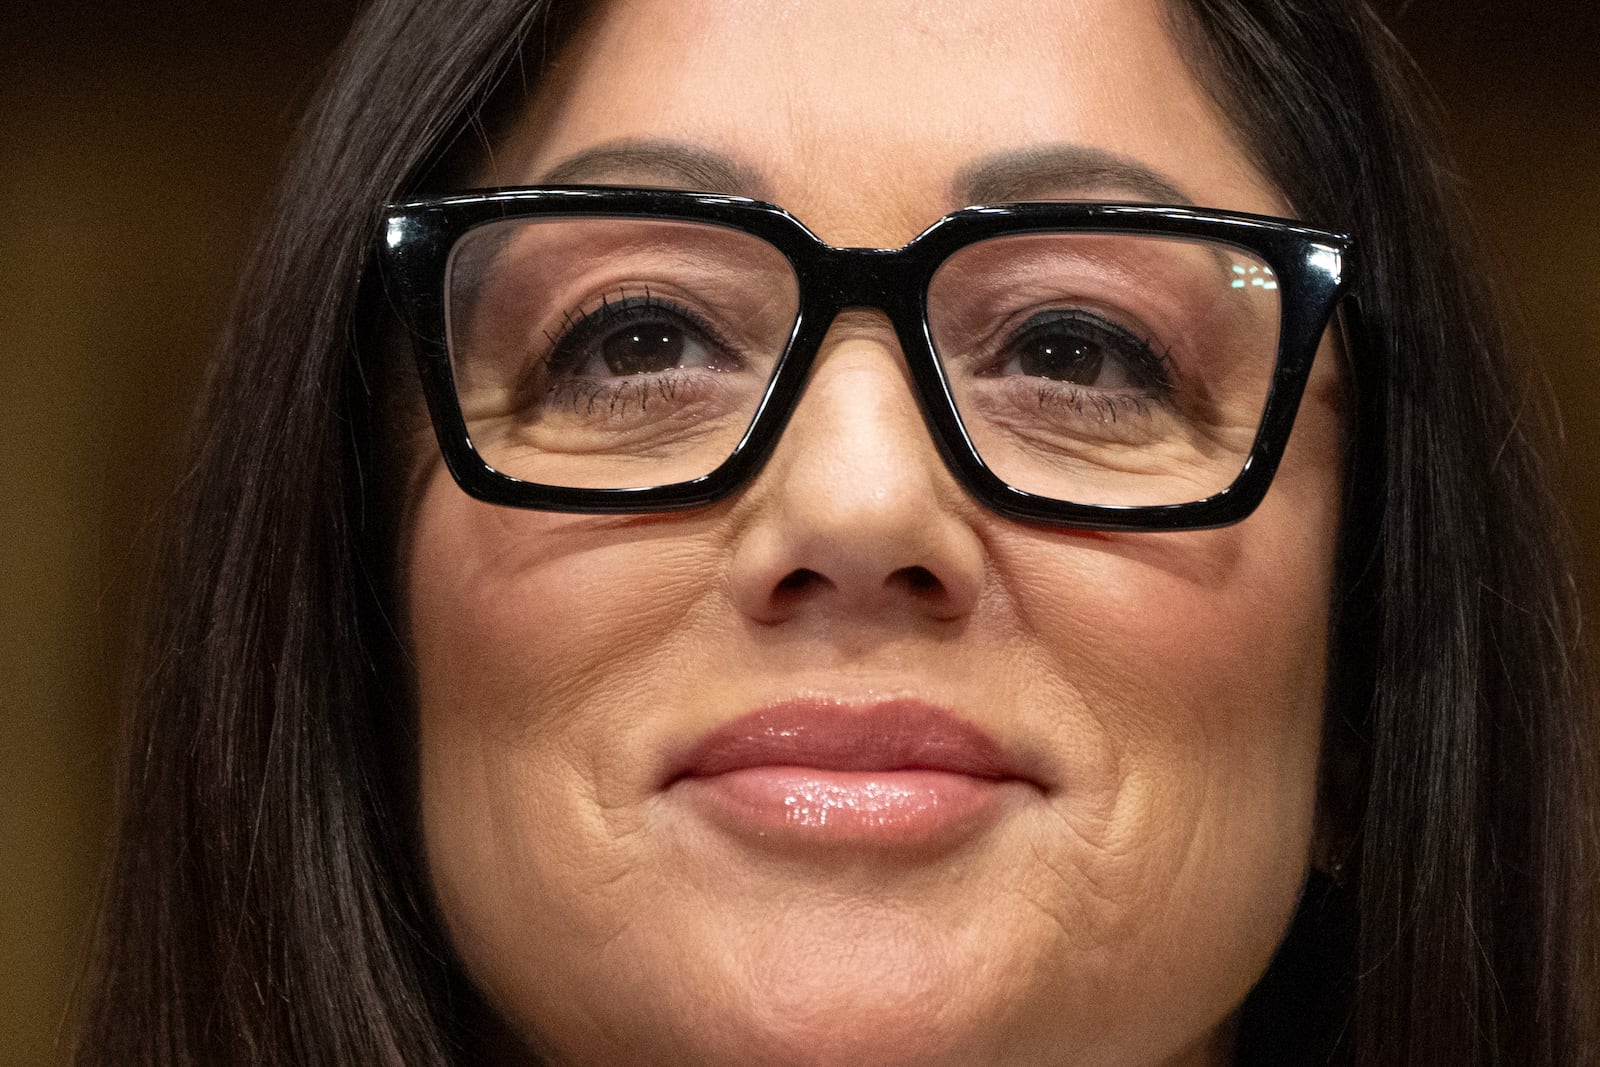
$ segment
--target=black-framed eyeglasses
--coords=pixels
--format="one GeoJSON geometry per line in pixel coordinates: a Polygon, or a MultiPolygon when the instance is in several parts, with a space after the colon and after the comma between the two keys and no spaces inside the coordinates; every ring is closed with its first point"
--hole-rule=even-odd
{"type": "Polygon", "coordinates": [[[800,397],[829,325],[847,307],[881,308],[893,326],[929,432],[949,469],[983,505],[1018,519],[1099,529],[1189,529],[1238,522],[1260,502],[1281,456],[1323,331],[1346,286],[1350,238],[1267,217],[1183,207],[1067,201],[974,207],[946,215],[901,249],[831,248],[779,207],[734,196],[605,187],[500,189],[407,201],[387,209],[381,257],[386,282],[413,340],[427,403],[446,465],[465,492],[492,503],[560,512],[648,512],[703,506],[746,484],[771,452],[800,397]]]}

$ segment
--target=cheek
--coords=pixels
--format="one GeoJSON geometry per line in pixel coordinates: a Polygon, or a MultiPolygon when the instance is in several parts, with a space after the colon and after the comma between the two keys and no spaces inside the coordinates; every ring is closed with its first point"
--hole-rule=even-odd
{"type": "Polygon", "coordinates": [[[408,577],[410,637],[421,681],[433,689],[422,702],[423,718],[449,718],[453,726],[467,725],[527,748],[559,742],[564,732],[584,727],[584,715],[564,714],[605,693],[621,694],[640,683],[639,673],[673,669],[676,638],[685,617],[714,586],[715,562],[690,539],[652,538],[648,520],[613,521],[504,509],[471,501],[442,474],[431,479],[418,509],[408,577]]]}
{"type": "Polygon", "coordinates": [[[606,936],[584,894],[622,885],[642,861],[630,845],[639,835],[644,814],[636,799],[650,789],[649,747],[638,739],[649,718],[638,713],[637,694],[680,683],[688,659],[680,645],[709,590],[716,589],[714,562],[694,539],[653,537],[649,520],[612,521],[511,510],[474,502],[439,471],[427,479],[415,512],[408,570],[407,618],[418,705],[422,829],[431,882],[454,939],[476,975],[518,974],[528,966],[510,957],[529,941],[562,927],[579,942],[602,942],[606,936]]]}
{"type": "Polygon", "coordinates": [[[1228,982],[1264,967],[1292,908],[1309,858],[1325,690],[1329,601],[1338,515],[1327,456],[1336,456],[1337,440],[1301,444],[1319,460],[1307,468],[1286,462],[1282,478],[1254,516],[1234,528],[1175,536],[1108,537],[1013,529],[991,543],[997,567],[1019,577],[1011,584],[1020,672],[1031,680],[1024,701],[1059,709],[1057,748],[1070,755],[1069,781],[1054,805],[1061,824],[1050,829],[1061,879],[1077,887],[1053,886],[1064,926],[1093,932],[1094,943],[1135,961],[1228,982]],[[1225,976],[1222,961],[1238,968],[1225,976]]]}

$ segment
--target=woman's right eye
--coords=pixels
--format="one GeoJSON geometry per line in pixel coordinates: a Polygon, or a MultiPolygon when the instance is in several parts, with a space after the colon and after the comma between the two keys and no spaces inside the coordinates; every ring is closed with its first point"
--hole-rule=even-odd
{"type": "Polygon", "coordinates": [[[684,365],[686,355],[693,365],[704,365],[705,347],[682,328],[668,322],[650,323],[618,331],[603,339],[598,347],[597,355],[607,370],[614,374],[623,375],[658,372],[684,365]]]}
{"type": "Polygon", "coordinates": [[[740,367],[740,360],[697,315],[653,297],[646,296],[606,302],[593,312],[567,316],[566,331],[555,338],[547,363],[551,378],[607,379],[666,373],[685,369],[731,370],[740,367]]]}

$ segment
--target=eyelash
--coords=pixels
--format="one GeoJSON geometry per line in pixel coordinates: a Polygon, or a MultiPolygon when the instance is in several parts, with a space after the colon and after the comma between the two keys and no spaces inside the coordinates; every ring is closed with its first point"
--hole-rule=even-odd
{"type": "Polygon", "coordinates": [[[645,381],[622,379],[615,382],[605,382],[591,378],[569,377],[556,380],[546,390],[544,404],[550,407],[568,408],[574,414],[593,415],[601,411],[610,416],[625,415],[636,401],[640,411],[647,410],[652,396],[667,400],[675,399],[678,388],[684,384],[687,376],[662,374],[645,381]]]}
{"type": "Polygon", "coordinates": [[[561,321],[553,332],[545,330],[544,334],[550,348],[541,361],[545,374],[560,373],[563,365],[577,362],[584,354],[579,351],[582,345],[598,339],[608,330],[618,325],[646,319],[650,313],[663,313],[688,327],[722,353],[732,354],[735,350],[710,323],[697,313],[674,302],[655,296],[646,285],[640,295],[630,296],[627,289],[619,288],[614,299],[603,294],[599,306],[585,312],[581,307],[563,312],[561,321]]]}
{"type": "Polygon", "coordinates": [[[1086,334],[1097,335],[1099,343],[1109,345],[1131,382],[1140,392],[1110,390],[1041,375],[1034,391],[1039,408],[1062,406],[1081,416],[1090,407],[1103,419],[1116,420],[1119,411],[1141,415],[1147,414],[1152,404],[1166,404],[1173,392],[1171,346],[1158,350],[1151,337],[1143,336],[1113,321],[1076,307],[1041,311],[1028,318],[1003,341],[988,370],[977,372],[980,377],[1011,377],[997,372],[996,367],[1022,357],[1019,350],[1032,340],[1068,324],[1081,338],[1086,334]]]}
{"type": "Polygon", "coordinates": [[[1166,397],[1157,395],[1119,393],[1115,394],[1095,393],[1078,386],[1063,383],[1053,386],[1039,386],[1035,395],[1039,409],[1066,408],[1077,416],[1092,414],[1102,422],[1117,423],[1119,413],[1143,417],[1149,415],[1153,407],[1164,405],[1166,397]]]}
{"type": "MultiPolygon", "coordinates": [[[[635,407],[643,412],[653,400],[674,401],[680,389],[692,388],[692,375],[672,371],[652,372],[605,378],[575,373],[572,369],[596,355],[588,346],[603,339],[609,331],[631,322],[670,318],[718,352],[733,355],[734,349],[703,316],[670,300],[660,298],[644,287],[641,295],[630,295],[626,288],[601,297],[599,306],[587,311],[577,307],[564,312],[556,329],[544,331],[549,347],[536,361],[531,377],[541,382],[542,405],[570,409],[574,414],[622,416],[635,407]]],[[[1158,352],[1152,340],[1098,315],[1077,308],[1042,311],[1023,323],[1002,345],[998,359],[1010,360],[1019,345],[1047,330],[1067,323],[1111,339],[1115,356],[1142,392],[1112,391],[1034,375],[1033,399],[1038,409],[1064,408],[1076,416],[1092,415],[1101,421],[1115,423],[1121,415],[1147,416],[1153,407],[1167,404],[1172,393],[1170,345],[1158,352]]],[[[978,372],[979,376],[1000,378],[1013,376],[978,372]]]]}
{"type": "Polygon", "coordinates": [[[631,295],[626,288],[619,288],[614,296],[602,294],[599,306],[583,311],[582,306],[564,311],[555,329],[543,331],[549,348],[533,361],[528,380],[540,383],[540,404],[550,408],[567,408],[574,414],[593,415],[601,411],[610,416],[625,416],[633,406],[645,411],[652,399],[675,400],[679,389],[692,386],[690,374],[658,372],[605,379],[573,372],[574,368],[595,354],[586,347],[603,339],[610,330],[630,322],[666,317],[676,321],[711,347],[736,359],[735,350],[705,318],[689,309],[653,294],[646,285],[640,295],[631,295]]]}

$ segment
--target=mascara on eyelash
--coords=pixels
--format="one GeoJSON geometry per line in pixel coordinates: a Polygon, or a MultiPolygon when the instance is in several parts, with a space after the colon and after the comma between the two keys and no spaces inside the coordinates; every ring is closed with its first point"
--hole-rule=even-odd
{"type": "Polygon", "coordinates": [[[1095,393],[1076,387],[1066,390],[1042,386],[1037,389],[1035,396],[1039,409],[1065,406],[1080,416],[1086,414],[1085,408],[1094,408],[1101,423],[1118,423],[1118,408],[1123,408],[1128,413],[1144,416],[1149,414],[1151,405],[1163,403],[1163,397],[1129,393],[1104,394],[1095,393]]]}
{"type": "Polygon", "coordinates": [[[569,378],[558,380],[545,395],[545,402],[551,406],[567,407],[569,402],[574,415],[590,416],[602,414],[608,417],[625,416],[636,399],[639,412],[647,411],[652,394],[658,398],[670,401],[676,399],[683,375],[663,374],[648,380],[607,382],[586,378],[569,378]]]}
{"type": "Polygon", "coordinates": [[[709,321],[692,309],[652,294],[649,285],[642,285],[642,296],[630,296],[627,286],[618,287],[614,302],[609,294],[601,294],[599,307],[587,312],[578,309],[563,312],[559,335],[542,331],[551,349],[537,361],[547,374],[554,369],[559,371],[563,363],[577,363],[587,354],[582,349],[599,338],[603,331],[654,311],[663,312],[697,335],[711,348],[738,360],[738,352],[709,321]]]}
{"type": "MultiPolygon", "coordinates": [[[[1054,328],[1069,325],[1092,331],[1100,337],[1082,339],[1104,344],[1106,335],[1110,335],[1114,358],[1123,365],[1135,385],[1155,391],[1156,395],[1146,395],[1145,400],[1160,401],[1173,391],[1171,345],[1165,345],[1158,353],[1150,338],[1141,336],[1117,323],[1079,308],[1055,308],[1036,313],[1015,330],[1000,350],[1010,358],[1015,358],[1017,347],[1054,328]]],[[[998,364],[978,373],[984,377],[1000,377],[998,364]]],[[[1097,387],[1057,379],[1076,388],[1092,390],[1097,387]]],[[[1081,413],[1081,404],[1072,408],[1081,413]]],[[[1118,393],[1125,397],[1133,394],[1118,393]]]]}

